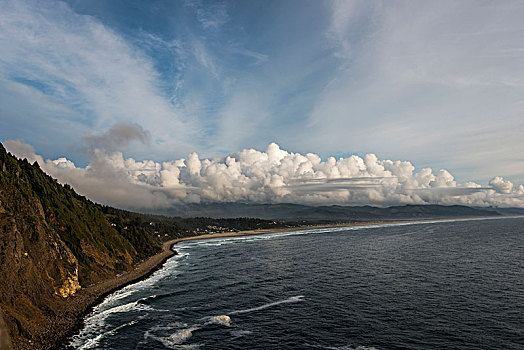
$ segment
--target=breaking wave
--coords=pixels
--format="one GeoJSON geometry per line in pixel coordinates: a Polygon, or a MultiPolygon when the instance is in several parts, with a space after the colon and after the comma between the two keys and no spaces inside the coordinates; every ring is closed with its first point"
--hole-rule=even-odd
{"type": "Polygon", "coordinates": [[[111,330],[104,333],[100,334],[93,338],[87,340],[84,344],[79,347],[78,346],[78,350],[90,349],[95,347],[99,345],[100,340],[104,339],[105,337],[110,336],[115,334],[120,330],[127,327],[131,326],[137,323],[137,319],[132,321],[124,324],[111,330]]]}
{"type": "Polygon", "coordinates": [[[156,326],[145,332],[144,337],[146,339],[153,339],[159,342],[166,347],[173,349],[180,348],[180,344],[192,337],[193,332],[199,329],[197,326],[188,327],[185,324],[186,328],[181,329],[167,336],[158,336],[153,333],[160,330],[163,331],[168,331],[173,329],[177,326],[175,325],[172,326],[166,326],[162,327],[156,326]]]}
{"type": "Polygon", "coordinates": [[[176,349],[183,347],[186,348],[189,346],[192,348],[199,348],[198,344],[182,344],[193,336],[193,333],[200,330],[205,330],[206,326],[214,324],[227,327],[231,327],[231,320],[229,316],[225,315],[221,315],[217,316],[211,316],[201,319],[205,322],[194,324],[190,326],[184,323],[176,323],[165,326],[155,326],[150,329],[144,334],[144,338],[148,339],[153,339],[159,342],[167,348],[176,349]],[[179,329],[169,335],[165,336],[154,335],[156,332],[160,331],[164,333],[172,331],[177,328],[179,329]]]}
{"type": "Polygon", "coordinates": [[[132,302],[121,305],[115,306],[105,310],[91,313],[84,321],[84,328],[78,336],[74,336],[70,346],[88,349],[96,345],[104,336],[111,335],[115,332],[124,327],[132,324],[131,322],[122,326],[117,327],[112,330],[101,333],[105,330],[106,320],[110,315],[117,313],[124,313],[142,311],[149,311],[153,309],[146,305],[141,305],[136,302],[132,302]],[[94,345],[86,346],[94,341],[94,345]],[[85,342],[81,339],[88,338],[85,342]],[[95,338],[89,338],[96,334],[95,338]]]}

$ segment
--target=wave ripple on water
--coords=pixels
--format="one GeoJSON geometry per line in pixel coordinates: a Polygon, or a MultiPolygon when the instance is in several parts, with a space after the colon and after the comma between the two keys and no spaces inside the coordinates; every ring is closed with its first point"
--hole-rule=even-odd
{"type": "Polygon", "coordinates": [[[522,265],[524,246],[524,219],[505,219],[499,220],[458,221],[329,229],[189,242],[176,246],[180,254],[170,259],[164,267],[148,279],[126,287],[110,296],[86,317],[84,329],[72,339],[71,346],[84,349],[188,349],[335,349],[358,350],[383,349],[433,349],[456,348],[465,349],[524,349],[524,269],[522,265]]]}

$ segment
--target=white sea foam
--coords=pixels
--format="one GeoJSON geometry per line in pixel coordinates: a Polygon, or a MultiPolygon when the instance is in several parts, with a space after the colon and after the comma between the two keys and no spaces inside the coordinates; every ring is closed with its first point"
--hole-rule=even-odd
{"type": "Polygon", "coordinates": [[[107,318],[111,315],[117,313],[121,313],[133,311],[149,311],[153,309],[147,305],[140,304],[136,301],[125,304],[120,305],[92,314],[86,318],[85,322],[86,326],[85,329],[89,328],[89,325],[93,325],[99,327],[104,325],[107,318]]]}
{"type": "Polygon", "coordinates": [[[188,345],[191,348],[198,348],[199,344],[188,344],[180,345],[192,337],[193,333],[194,332],[210,324],[216,324],[229,327],[231,324],[231,318],[227,315],[219,315],[217,316],[211,316],[203,318],[205,322],[194,324],[188,328],[187,324],[178,322],[167,325],[158,325],[153,327],[144,333],[144,339],[153,339],[158,341],[168,348],[176,349],[181,348],[187,348],[188,345]],[[175,328],[180,329],[168,336],[160,336],[153,334],[158,331],[165,333],[175,328]]]}
{"type": "MultiPolygon", "coordinates": [[[[144,337],[145,339],[150,338],[156,340],[164,345],[165,347],[173,349],[183,348],[187,348],[187,346],[182,346],[181,343],[182,343],[191,337],[193,332],[199,329],[198,325],[182,329],[175,332],[168,336],[158,336],[153,334],[153,332],[160,330],[164,331],[172,329],[176,327],[170,326],[156,326],[145,332],[144,337]]],[[[199,344],[192,344],[190,348],[198,348],[199,344]]]]}
{"type": "Polygon", "coordinates": [[[77,346],[79,345],[69,344],[79,350],[90,349],[95,347],[98,346],[98,345],[100,341],[104,336],[106,334],[100,334],[94,338],[92,338],[88,339],[85,343],[79,346],[77,346]]]}
{"type": "Polygon", "coordinates": [[[106,327],[106,319],[111,315],[117,313],[121,313],[133,311],[149,311],[153,309],[146,305],[141,305],[136,302],[132,302],[123,305],[119,305],[102,311],[90,314],[84,321],[84,327],[79,334],[73,337],[70,343],[71,347],[82,349],[88,349],[96,346],[101,339],[109,335],[112,335],[122,328],[129,326],[137,322],[138,321],[133,321],[108,331],[106,327]]]}
{"type": "Polygon", "coordinates": [[[304,296],[300,295],[299,296],[295,296],[282,300],[262,305],[257,307],[247,309],[232,311],[234,312],[228,313],[231,315],[240,314],[258,311],[262,310],[282,304],[289,303],[295,303],[303,301],[304,296]]]}
{"type": "Polygon", "coordinates": [[[179,264],[178,260],[187,257],[190,253],[183,253],[185,254],[180,254],[169,260],[165,263],[163,267],[155,272],[148,278],[126,286],[119,290],[109,295],[98,305],[94,308],[91,314],[99,313],[114,307],[112,306],[120,300],[131,296],[138,291],[152,286],[159,281],[168,276],[174,273],[179,264]]]}
{"type": "Polygon", "coordinates": [[[135,293],[138,290],[127,290],[121,289],[123,290],[116,291],[116,292],[109,295],[104,300],[106,304],[112,304],[117,301],[128,297],[135,293]]]}
{"type": "Polygon", "coordinates": [[[106,332],[100,334],[93,338],[88,339],[85,343],[81,344],[73,345],[71,345],[79,350],[81,350],[90,349],[95,347],[98,346],[100,341],[108,336],[114,335],[120,330],[127,327],[135,324],[139,321],[135,320],[132,321],[127,323],[110,330],[106,332]]]}
{"type": "MultiPolygon", "coordinates": [[[[193,332],[199,329],[198,327],[192,327],[177,332],[166,338],[168,339],[167,343],[171,345],[175,344],[179,344],[183,342],[191,337],[193,332]]],[[[164,345],[169,346],[169,345],[164,344],[164,345]]]]}
{"type": "Polygon", "coordinates": [[[230,332],[232,337],[236,338],[245,336],[250,334],[253,332],[246,330],[234,330],[230,332]]]}
{"type": "Polygon", "coordinates": [[[210,317],[208,323],[218,324],[222,325],[227,326],[229,327],[231,324],[231,319],[229,316],[225,315],[221,315],[217,316],[214,316],[210,317]]]}
{"type": "Polygon", "coordinates": [[[231,323],[231,318],[227,315],[219,315],[217,316],[210,316],[203,318],[203,322],[197,323],[189,326],[185,323],[178,322],[165,325],[158,325],[151,328],[144,333],[144,339],[153,339],[163,344],[165,347],[173,349],[186,348],[199,348],[199,344],[181,344],[191,338],[194,332],[201,329],[207,325],[214,324],[230,327],[231,323]],[[156,332],[167,333],[173,329],[179,329],[168,336],[159,336],[155,334],[156,332]]]}
{"type": "Polygon", "coordinates": [[[151,310],[151,307],[144,305],[140,304],[136,301],[114,307],[113,308],[105,310],[96,315],[94,315],[95,317],[106,316],[116,313],[128,312],[134,310],[136,311],[141,310],[151,310]]]}
{"type": "Polygon", "coordinates": [[[205,246],[221,246],[225,244],[223,243],[203,243],[198,245],[205,246]]]}
{"type": "Polygon", "coordinates": [[[177,328],[186,328],[188,327],[187,323],[179,322],[171,322],[171,323],[159,325],[156,325],[150,328],[146,333],[150,332],[163,331],[168,331],[177,328]]]}

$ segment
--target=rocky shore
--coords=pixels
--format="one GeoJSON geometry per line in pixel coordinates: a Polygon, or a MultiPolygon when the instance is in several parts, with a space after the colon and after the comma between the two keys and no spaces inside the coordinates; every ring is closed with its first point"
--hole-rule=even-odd
{"type": "MultiPolygon", "coordinates": [[[[64,314],[72,315],[59,325],[53,326],[56,336],[53,341],[45,345],[45,347],[52,348],[67,348],[66,340],[70,336],[82,326],[82,321],[83,317],[90,312],[92,308],[102,301],[107,295],[125,286],[146,278],[163,265],[165,261],[175,254],[171,247],[179,240],[172,240],[164,243],[161,253],[155,255],[140,263],[132,270],[97,284],[82,289],[76,294],[68,299],[69,303],[64,306],[64,314]]],[[[26,347],[28,349],[33,347],[26,347]]]]}
{"type": "Polygon", "coordinates": [[[9,349],[12,347],[16,349],[48,349],[67,348],[66,339],[82,326],[82,318],[107,295],[124,286],[135,282],[148,276],[161,267],[168,258],[174,255],[171,246],[179,240],[172,240],[164,243],[161,253],[157,254],[138,264],[134,269],[110,279],[104,281],[81,289],[75,294],[65,299],[59,300],[60,302],[56,306],[57,314],[61,316],[50,322],[42,322],[38,331],[41,335],[38,340],[24,342],[17,339],[13,339],[13,345],[9,344],[7,338],[2,336],[0,326],[0,338],[4,338],[0,345],[0,350],[9,349]]]}

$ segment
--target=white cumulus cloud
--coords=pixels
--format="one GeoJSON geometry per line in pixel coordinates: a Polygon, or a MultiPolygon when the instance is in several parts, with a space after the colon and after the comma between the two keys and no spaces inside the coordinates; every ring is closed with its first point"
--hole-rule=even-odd
{"type": "Polygon", "coordinates": [[[276,143],[271,143],[265,151],[246,149],[222,158],[201,159],[197,153],[192,153],[186,158],[161,163],[151,160],[138,161],[132,158],[125,158],[121,152],[112,152],[96,149],[90,163],[85,167],[78,167],[68,159],[45,160],[34,152],[32,147],[20,141],[10,140],[5,142],[6,148],[15,155],[38,162],[43,170],[63,183],[69,183],[80,193],[98,202],[132,209],[163,208],[182,203],[209,202],[236,202],[269,203],[279,202],[313,204],[370,205],[382,206],[408,204],[456,204],[484,206],[524,207],[524,186],[514,185],[501,177],[494,177],[486,187],[473,182],[457,183],[452,175],[444,169],[437,171],[427,168],[416,171],[414,165],[408,161],[380,160],[373,153],[362,157],[354,155],[344,158],[330,157],[324,160],[316,154],[310,153],[304,155],[283,150],[276,143]]]}

